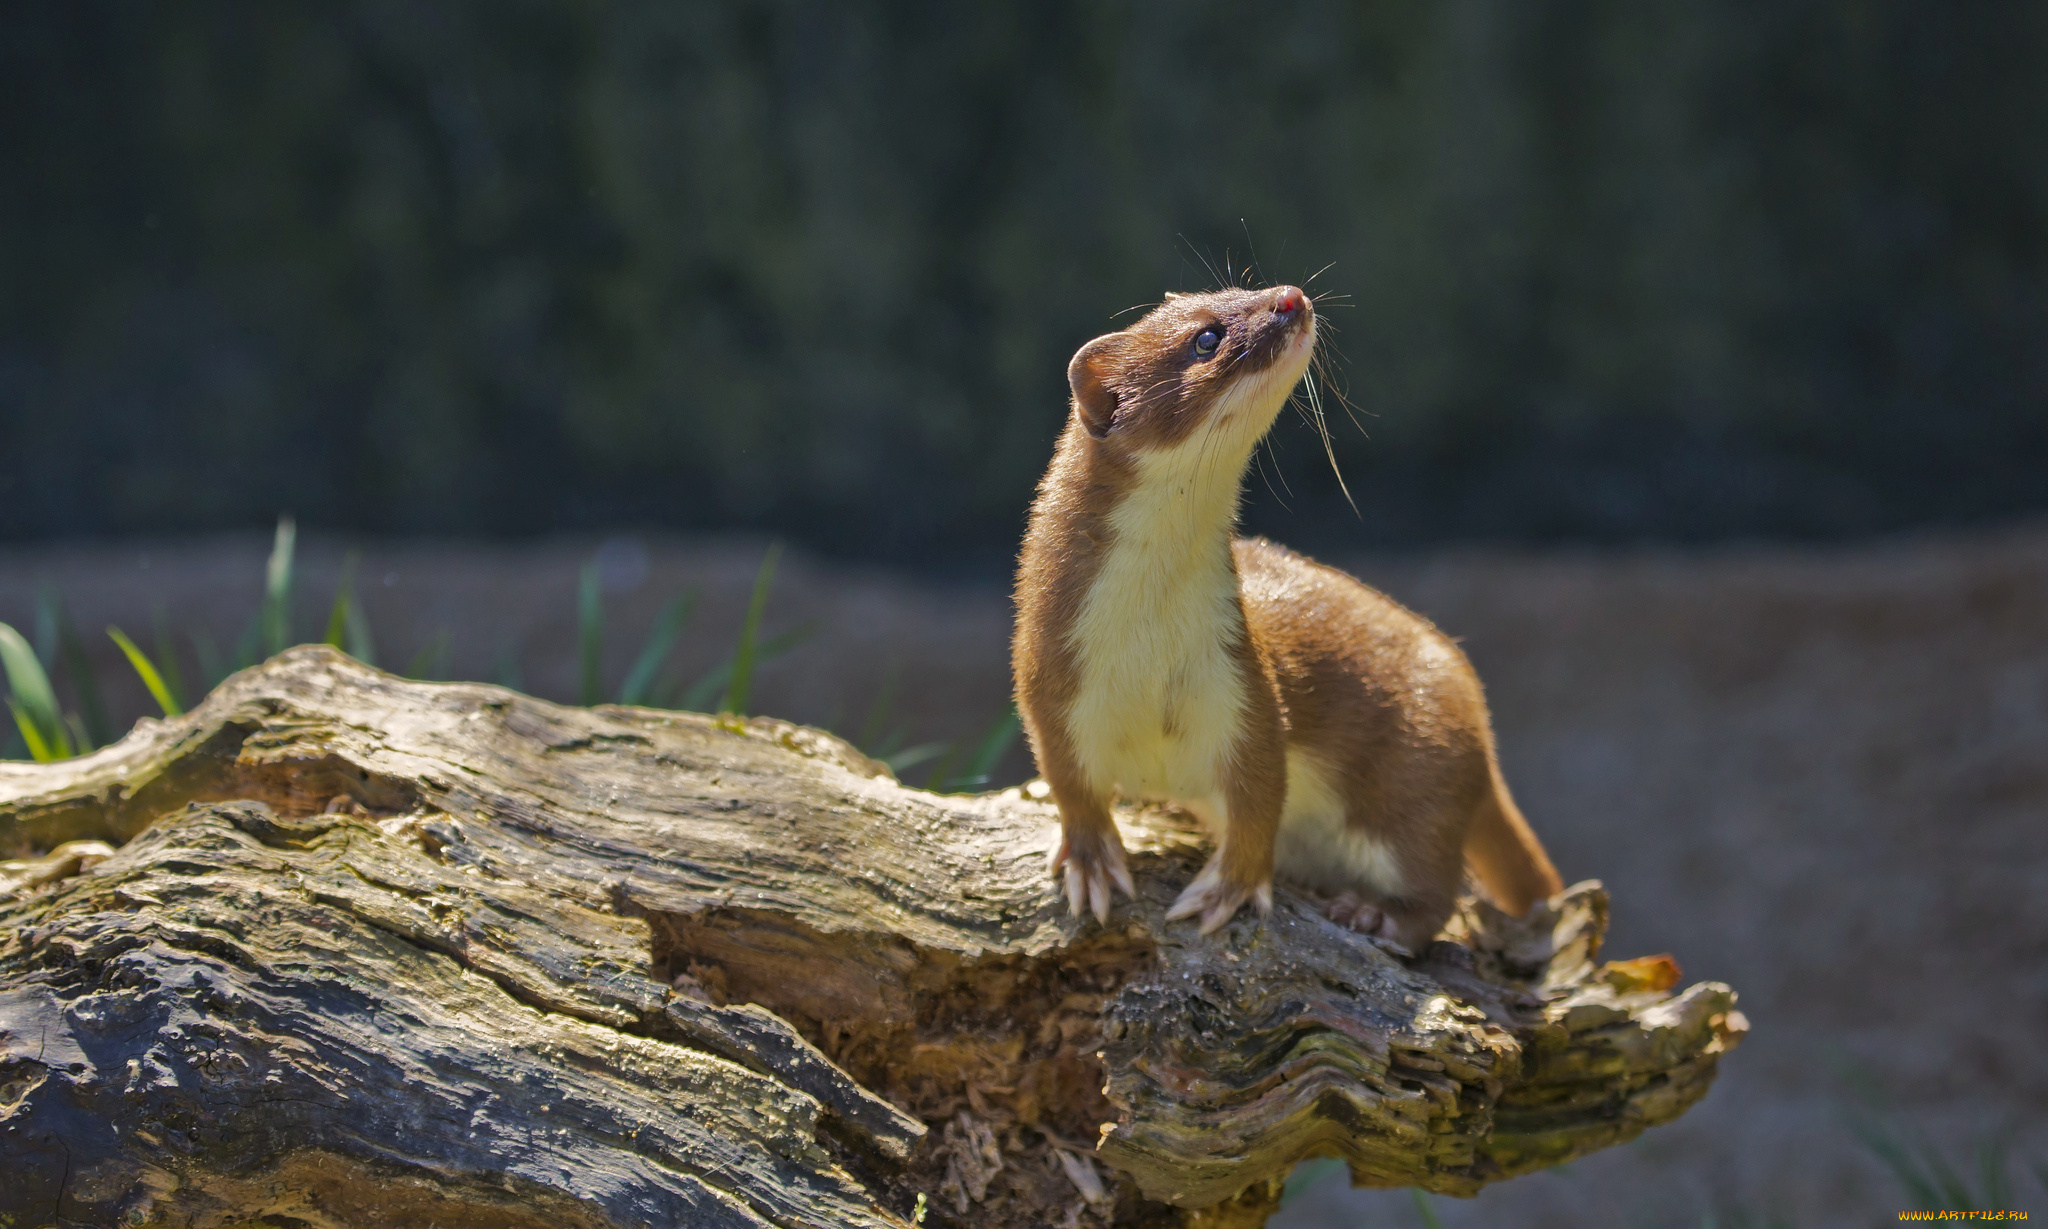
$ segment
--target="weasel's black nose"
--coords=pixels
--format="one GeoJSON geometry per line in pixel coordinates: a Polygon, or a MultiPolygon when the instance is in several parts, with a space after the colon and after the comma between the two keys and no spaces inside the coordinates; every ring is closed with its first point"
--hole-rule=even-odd
{"type": "Polygon", "coordinates": [[[1299,288],[1291,286],[1278,287],[1272,310],[1278,315],[1289,317],[1302,310],[1306,301],[1302,292],[1299,288]]]}

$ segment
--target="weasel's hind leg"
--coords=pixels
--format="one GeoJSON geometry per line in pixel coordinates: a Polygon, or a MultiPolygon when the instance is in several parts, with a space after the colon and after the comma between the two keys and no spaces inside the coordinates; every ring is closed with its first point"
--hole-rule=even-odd
{"type": "Polygon", "coordinates": [[[1330,919],[1359,933],[1382,941],[1410,956],[1426,947],[1449,918],[1451,906],[1399,899],[1369,900],[1347,891],[1321,902],[1323,911],[1330,919]]]}

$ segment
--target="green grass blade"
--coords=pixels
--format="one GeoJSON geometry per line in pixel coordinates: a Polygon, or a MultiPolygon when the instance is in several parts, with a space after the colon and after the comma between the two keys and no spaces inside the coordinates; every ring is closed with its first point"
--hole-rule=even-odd
{"type": "Polygon", "coordinates": [[[892,662],[876,694],[853,742],[872,756],[882,758],[881,753],[874,749],[888,722],[900,676],[899,666],[892,662]]]}
{"type": "Polygon", "coordinates": [[[111,626],[106,631],[122,651],[167,718],[182,715],[183,709],[166,684],[159,670],[146,654],[119,628],[111,626]]]}
{"type": "Polygon", "coordinates": [[[776,564],[782,551],[782,544],[778,541],[770,544],[763,558],[735,652],[732,676],[719,707],[721,712],[744,716],[748,700],[758,651],[758,634],[776,564]]]}
{"type": "Polygon", "coordinates": [[[182,710],[185,706],[188,693],[164,610],[161,604],[157,604],[152,612],[156,653],[155,660],[161,671],[161,677],[172,700],[182,710]]]}
{"type": "Polygon", "coordinates": [[[922,744],[897,752],[883,760],[895,773],[900,774],[908,769],[943,756],[952,751],[953,743],[939,741],[922,744]]]}
{"type": "Polygon", "coordinates": [[[1942,1193],[1937,1184],[1926,1176],[1910,1150],[1894,1138],[1874,1118],[1851,1121],[1851,1130],[1893,1175],[1917,1210],[1941,1210],[1943,1203],[1942,1193]]]}
{"type": "Polygon", "coordinates": [[[345,558],[335,599],[330,611],[323,642],[346,653],[367,665],[374,665],[374,643],[367,617],[354,593],[353,579],[359,556],[352,550],[345,558]]]}
{"type": "MultiPolygon", "coordinates": [[[[735,668],[734,659],[728,658],[691,685],[674,704],[669,706],[689,711],[702,711],[713,695],[728,684],[735,668]]],[[[812,621],[784,631],[760,643],[755,656],[755,666],[764,665],[800,645],[818,631],[819,623],[812,621]]],[[[900,743],[898,736],[894,741],[900,743]]]]}
{"type": "Polygon", "coordinates": [[[33,721],[19,703],[10,697],[8,702],[19,732],[32,759],[37,762],[50,762],[69,757],[68,748],[60,744],[54,748],[45,740],[33,721]]]}
{"type": "Polygon", "coordinates": [[[72,750],[54,692],[42,663],[28,641],[10,625],[0,622],[0,670],[4,670],[11,693],[10,704],[32,757],[41,762],[71,757],[72,750]]]}
{"type": "Polygon", "coordinates": [[[1425,1229],[1442,1229],[1442,1224],[1424,1192],[1418,1188],[1410,1188],[1420,1218],[1425,1229]]]}
{"type": "Polygon", "coordinates": [[[406,678],[418,681],[444,680],[449,672],[451,639],[447,630],[442,630],[420,650],[408,664],[403,674],[406,678]]]}
{"type": "Polygon", "coordinates": [[[693,590],[669,603],[657,617],[647,640],[620,688],[618,702],[623,705],[638,705],[645,702],[680,632],[694,612],[698,594],[693,590]]]}
{"type": "Polygon", "coordinates": [[[376,662],[375,645],[367,615],[361,604],[352,598],[346,613],[346,650],[352,657],[366,665],[374,666],[376,662]]]}
{"type": "Polygon", "coordinates": [[[1980,1143],[1977,1158],[1983,1210],[2011,1208],[2015,1201],[2014,1191],[2009,1177],[2008,1164],[2009,1142],[2002,1138],[1991,1138],[1980,1143]]]}
{"type": "Polygon", "coordinates": [[[985,735],[965,769],[960,775],[945,783],[942,793],[969,792],[986,788],[995,769],[1011,747],[1021,730],[1019,717],[1015,705],[1010,704],[985,735]]]}
{"type": "Polygon", "coordinates": [[[343,563],[336,595],[328,618],[323,643],[345,652],[349,620],[349,611],[353,601],[353,575],[357,562],[357,553],[351,550],[346,556],[343,563]]]}
{"type": "Polygon", "coordinates": [[[602,691],[601,680],[603,636],[601,580],[598,562],[594,558],[582,568],[578,596],[578,634],[580,669],[579,704],[588,706],[600,703],[602,691]]]}
{"type": "Polygon", "coordinates": [[[18,701],[44,729],[58,720],[55,695],[41,661],[29,643],[10,625],[0,622],[0,667],[5,669],[10,689],[18,701]]]}
{"type": "Polygon", "coordinates": [[[261,613],[263,642],[267,656],[273,656],[291,646],[293,640],[290,613],[296,534],[295,519],[283,514],[277,522],[272,551],[267,562],[265,592],[261,613]]]}
{"type": "Polygon", "coordinates": [[[235,646],[231,671],[236,671],[248,668],[263,660],[263,615],[260,609],[245,627],[235,646]]]}
{"type": "Polygon", "coordinates": [[[72,690],[78,702],[79,712],[67,716],[83,718],[70,722],[76,735],[74,752],[82,753],[111,740],[111,732],[95,673],[73,626],[65,613],[60,595],[55,587],[46,583],[38,587],[37,599],[38,657],[52,674],[60,662],[71,681],[72,690]]]}
{"type": "Polygon", "coordinates": [[[729,659],[709,671],[686,690],[676,702],[675,707],[686,711],[701,712],[710,701],[731,679],[734,663],[729,659]]]}
{"type": "Polygon", "coordinates": [[[933,770],[928,775],[920,788],[928,792],[941,792],[945,783],[951,779],[951,774],[954,763],[959,757],[959,748],[953,745],[937,763],[933,770]]]}
{"type": "Polygon", "coordinates": [[[331,608],[322,640],[323,644],[345,652],[345,645],[350,599],[347,577],[345,572],[342,587],[337,593],[331,608]]]}
{"type": "Polygon", "coordinates": [[[1942,1194],[1945,1210],[1967,1211],[1977,1209],[1977,1202],[1971,1194],[1966,1183],[1949,1165],[1939,1151],[1923,1138],[1917,1138],[1914,1143],[1915,1149],[1922,1159],[1923,1169],[1929,1174],[1942,1194]]]}
{"type": "Polygon", "coordinates": [[[814,620],[799,625],[777,634],[760,643],[756,655],[756,666],[765,665],[798,647],[817,633],[821,624],[814,620]]]}

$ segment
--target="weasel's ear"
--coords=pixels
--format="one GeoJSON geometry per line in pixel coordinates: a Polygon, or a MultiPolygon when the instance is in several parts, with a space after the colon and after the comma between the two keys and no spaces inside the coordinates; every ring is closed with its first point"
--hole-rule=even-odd
{"type": "Polygon", "coordinates": [[[1069,363],[1068,375],[1076,409],[1085,428],[1093,438],[1102,439],[1109,433],[1117,406],[1115,395],[1107,383],[1111,362],[1122,349],[1124,334],[1114,333],[1096,338],[1082,347],[1069,363]]]}

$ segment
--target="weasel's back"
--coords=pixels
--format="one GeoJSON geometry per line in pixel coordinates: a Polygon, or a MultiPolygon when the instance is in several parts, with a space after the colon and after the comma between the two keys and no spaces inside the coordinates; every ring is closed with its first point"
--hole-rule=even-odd
{"type": "Polygon", "coordinates": [[[1324,741],[1334,724],[1350,724],[1352,737],[1369,735],[1373,726],[1427,724],[1435,731],[1409,730],[1410,737],[1431,737],[1481,750],[1487,746],[1485,706],[1479,682],[1460,649],[1429,621],[1349,575],[1263,539],[1240,539],[1233,545],[1247,621],[1267,658],[1287,713],[1290,743],[1324,741]],[[1373,702],[1361,707],[1348,698],[1362,695],[1373,702]]]}

